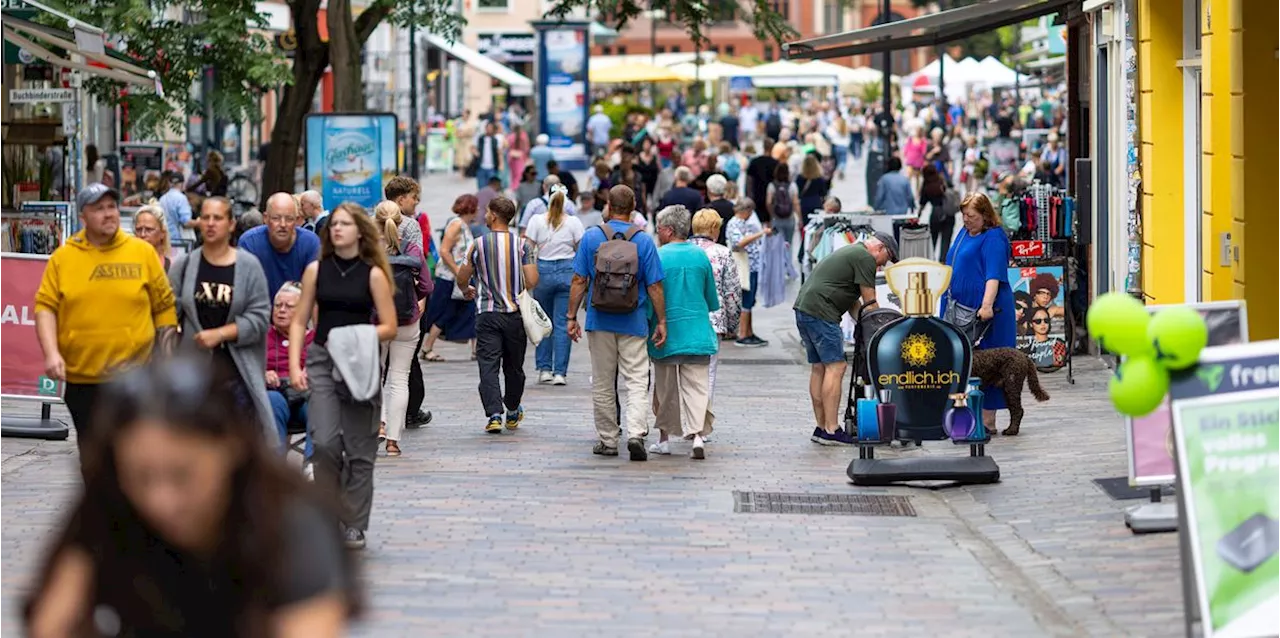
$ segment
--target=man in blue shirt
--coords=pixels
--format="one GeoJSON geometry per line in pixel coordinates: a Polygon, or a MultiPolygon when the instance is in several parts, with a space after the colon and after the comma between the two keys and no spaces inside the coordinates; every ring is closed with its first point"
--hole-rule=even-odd
{"type": "MultiPolygon", "coordinates": [[[[648,460],[645,444],[649,361],[647,346],[649,327],[647,304],[651,303],[655,321],[651,340],[657,348],[666,342],[666,310],[662,284],[664,275],[653,239],[643,232],[636,232],[629,240],[635,243],[638,255],[638,301],[636,309],[623,313],[602,311],[589,304],[586,313],[586,328],[592,364],[594,420],[600,441],[592,448],[595,455],[616,456],[623,420],[628,434],[627,447],[632,461],[648,460]],[[619,419],[616,379],[622,377],[628,394],[623,418],[619,419]]],[[[577,320],[577,311],[594,284],[596,252],[607,241],[622,237],[633,228],[629,221],[635,208],[635,194],[629,186],[617,185],[609,190],[605,224],[613,231],[608,238],[599,226],[587,229],[580,242],[575,258],[567,318],[569,335],[575,342],[581,338],[583,331],[577,320]]]]}
{"type": "Polygon", "coordinates": [[[875,187],[874,202],[874,209],[890,215],[900,215],[908,213],[916,208],[915,198],[908,178],[902,174],[902,162],[900,158],[894,156],[889,158],[886,173],[881,176],[875,187]]]}
{"type": "Polygon", "coordinates": [[[192,208],[183,188],[183,183],[181,175],[167,170],[161,178],[170,186],[165,194],[160,197],[159,204],[165,212],[166,223],[171,241],[178,241],[183,240],[194,241],[195,237],[194,229],[199,226],[199,220],[193,218],[192,208]]]}
{"type": "Polygon", "coordinates": [[[301,281],[303,272],[309,263],[318,259],[320,248],[320,239],[315,233],[299,227],[297,223],[301,214],[292,195],[288,193],[281,192],[273,195],[267,201],[264,225],[253,228],[243,234],[239,240],[239,246],[255,256],[261,264],[269,286],[269,298],[274,299],[276,293],[284,283],[291,281],[301,281]]]}
{"type": "Polygon", "coordinates": [[[548,167],[548,163],[554,160],[554,153],[549,146],[549,136],[544,133],[538,135],[535,139],[535,146],[530,150],[529,155],[530,160],[532,160],[537,171],[537,179],[542,180],[551,174],[548,167]]]}
{"type": "Polygon", "coordinates": [[[606,148],[610,141],[610,134],[613,124],[609,116],[605,114],[601,105],[595,105],[594,113],[588,120],[586,124],[587,131],[588,153],[589,157],[595,157],[597,152],[606,148]]]}

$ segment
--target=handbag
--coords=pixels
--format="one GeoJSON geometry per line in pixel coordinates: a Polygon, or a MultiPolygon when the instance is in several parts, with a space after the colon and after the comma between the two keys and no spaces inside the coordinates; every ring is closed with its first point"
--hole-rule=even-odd
{"type": "Polygon", "coordinates": [[[741,289],[748,292],[751,288],[750,283],[750,266],[748,254],[744,251],[738,251],[736,250],[731,253],[737,268],[741,289]]]}
{"type": "Polygon", "coordinates": [[[517,297],[517,301],[527,337],[536,346],[552,332],[552,321],[541,306],[527,290],[522,290],[517,297]]]}
{"type": "Polygon", "coordinates": [[[943,320],[957,328],[969,341],[971,345],[977,346],[991,325],[991,320],[979,320],[978,315],[978,309],[960,303],[952,299],[944,312],[943,320]]]}

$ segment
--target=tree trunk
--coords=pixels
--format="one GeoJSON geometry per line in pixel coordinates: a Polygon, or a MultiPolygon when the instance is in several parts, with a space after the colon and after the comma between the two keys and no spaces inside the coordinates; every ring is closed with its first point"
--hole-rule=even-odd
{"type": "Polygon", "coordinates": [[[260,208],[265,209],[266,200],[273,194],[279,192],[293,193],[296,187],[296,174],[299,150],[303,135],[305,117],[309,112],[329,59],[328,45],[321,40],[317,18],[321,0],[296,0],[290,3],[298,46],[293,59],[293,83],[285,87],[280,99],[267,157],[262,176],[260,208]]]}
{"type": "Polygon", "coordinates": [[[361,44],[351,12],[350,0],[329,0],[328,9],[329,50],[334,82],[334,112],[363,112],[365,108],[365,99],[363,91],[361,62],[360,58],[361,44]]]}

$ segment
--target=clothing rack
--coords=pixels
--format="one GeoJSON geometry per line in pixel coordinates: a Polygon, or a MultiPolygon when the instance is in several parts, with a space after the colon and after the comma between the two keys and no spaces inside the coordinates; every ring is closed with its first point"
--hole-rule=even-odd
{"type": "Polygon", "coordinates": [[[50,255],[64,242],[71,230],[70,204],[62,202],[24,202],[20,210],[0,212],[0,251],[27,254],[50,255]]]}
{"type": "Polygon", "coordinates": [[[1019,197],[1022,211],[1022,228],[1013,233],[1012,240],[1033,240],[1045,243],[1045,256],[1065,256],[1073,254],[1070,249],[1074,247],[1074,237],[1077,223],[1075,201],[1065,190],[1036,180],[1014,197],[1019,197]]]}
{"type": "Polygon", "coordinates": [[[865,223],[866,214],[856,213],[819,213],[811,216],[804,228],[804,249],[801,264],[801,278],[803,282],[819,261],[835,249],[822,243],[832,241],[836,235],[832,232],[847,232],[853,236],[848,238],[850,244],[859,242],[873,235],[876,230],[869,224],[865,223]]]}

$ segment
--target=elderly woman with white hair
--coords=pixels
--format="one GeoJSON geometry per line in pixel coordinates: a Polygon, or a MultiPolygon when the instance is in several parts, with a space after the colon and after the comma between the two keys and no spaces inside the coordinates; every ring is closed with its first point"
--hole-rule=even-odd
{"type": "Polygon", "coordinates": [[[655,223],[660,246],[658,253],[665,275],[663,286],[666,308],[667,339],[659,346],[651,341],[648,346],[650,358],[654,365],[653,406],[657,426],[661,432],[660,441],[652,450],[659,454],[670,454],[668,439],[673,433],[692,442],[692,459],[705,459],[705,437],[710,435],[714,418],[710,408],[711,392],[710,370],[711,358],[718,353],[719,344],[710,313],[721,308],[712,265],[705,252],[688,241],[691,228],[691,215],[684,206],[670,206],[659,211],[655,223]]]}

